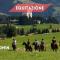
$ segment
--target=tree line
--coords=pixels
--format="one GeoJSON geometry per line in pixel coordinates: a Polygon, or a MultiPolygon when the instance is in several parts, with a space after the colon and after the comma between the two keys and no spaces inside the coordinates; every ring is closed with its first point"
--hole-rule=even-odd
{"type": "Polygon", "coordinates": [[[47,16],[42,16],[36,15],[38,16],[32,16],[32,18],[29,17],[29,18],[26,16],[4,16],[0,17],[0,23],[4,23],[4,24],[9,22],[10,23],[15,23],[21,25],[34,24],[38,24],[38,22],[39,20],[41,24],[44,23],[53,23],[58,24],[59,23],[57,19],[55,17],[49,16],[45,17],[47,16]],[[14,21],[15,20],[17,21],[14,21]]]}
{"type": "Polygon", "coordinates": [[[49,33],[60,32],[60,29],[59,28],[55,28],[53,29],[50,25],[50,28],[38,29],[35,27],[34,26],[32,27],[28,30],[27,31],[23,28],[16,28],[16,26],[8,24],[9,25],[6,25],[0,26],[0,35],[6,35],[6,37],[10,37],[18,35],[26,35],[27,37],[27,35],[32,33],[36,34],[40,34],[49,33]]]}

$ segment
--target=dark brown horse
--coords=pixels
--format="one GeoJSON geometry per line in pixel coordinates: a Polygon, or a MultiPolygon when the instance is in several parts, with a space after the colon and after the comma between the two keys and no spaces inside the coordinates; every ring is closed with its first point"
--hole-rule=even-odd
{"type": "Polygon", "coordinates": [[[39,44],[35,42],[33,42],[34,47],[35,51],[38,50],[38,51],[42,51],[46,50],[45,45],[43,41],[42,39],[41,44],[39,44]]]}
{"type": "Polygon", "coordinates": [[[45,45],[44,44],[40,44],[40,51],[44,51],[45,49],[45,45]]]}
{"type": "Polygon", "coordinates": [[[16,46],[13,41],[12,46],[13,50],[15,51],[16,50],[16,46]]]}
{"type": "Polygon", "coordinates": [[[53,51],[57,51],[58,49],[58,43],[57,45],[56,40],[52,40],[51,47],[51,48],[53,51]]]}
{"type": "Polygon", "coordinates": [[[41,51],[40,50],[40,44],[38,44],[34,42],[33,43],[32,45],[34,45],[35,52],[37,50],[41,51]]]}
{"type": "Polygon", "coordinates": [[[23,42],[23,44],[25,47],[26,51],[28,51],[32,52],[32,48],[30,44],[29,46],[26,42],[23,42]]]}

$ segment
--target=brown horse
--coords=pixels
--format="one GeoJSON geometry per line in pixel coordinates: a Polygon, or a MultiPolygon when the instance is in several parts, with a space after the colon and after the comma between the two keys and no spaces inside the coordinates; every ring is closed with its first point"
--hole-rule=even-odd
{"type": "Polygon", "coordinates": [[[42,51],[46,50],[45,47],[44,43],[38,44],[34,42],[33,43],[35,51],[38,50],[38,51],[42,51]]]}
{"type": "Polygon", "coordinates": [[[44,44],[44,39],[42,39],[41,42],[40,47],[40,51],[46,51],[45,42],[44,44]]]}
{"type": "Polygon", "coordinates": [[[35,52],[37,50],[41,51],[40,50],[40,44],[38,44],[34,42],[31,44],[34,45],[35,52]]]}
{"type": "Polygon", "coordinates": [[[51,48],[53,51],[57,51],[58,49],[58,43],[57,45],[56,40],[52,40],[51,47],[51,48]]]}
{"type": "Polygon", "coordinates": [[[28,51],[32,52],[32,48],[30,44],[29,46],[26,42],[23,42],[23,44],[25,47],[26,51],[28,51]]]}
{"type": "Polygon", "coordinates": [[[16,46],[13,41],[12,46],[13,50],[15,51],[16,50],[16,46]]]}
{"type": "Polygon", "coordinates": [[[44,44],[40,44],[40,51],[44,51],[45,49],[45,48],[44,44]]]}

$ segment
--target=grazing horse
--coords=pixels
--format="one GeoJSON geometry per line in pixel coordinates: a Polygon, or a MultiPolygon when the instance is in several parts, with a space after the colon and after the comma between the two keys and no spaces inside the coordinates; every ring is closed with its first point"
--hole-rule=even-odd
{"type": "Polygon", "coordinates": [[[32,45],[34,45],[35,52],[37,50],[41,51],[40,50],[40,44],[38,44],[34,42],[33,43],[32,45]]]}
{"type": "Polygon", "coordinates": [[[26,51],[28,51],[32,52],[32,48],[30,44],[29,46],[26,42],[23,42],[23,46],[24,44],[25,46],[26,51]]]}
{"type": "Polygon", "coordinates": [[[55,41],[53,40],[52,39],[51,48],[53,51],[57,51],[58,47],[57,42],[56,44],[56,39],[55,41]]]}

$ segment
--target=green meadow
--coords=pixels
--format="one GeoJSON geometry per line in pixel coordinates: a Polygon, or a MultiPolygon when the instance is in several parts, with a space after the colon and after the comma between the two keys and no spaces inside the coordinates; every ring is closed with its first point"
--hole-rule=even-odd
{"type": "MultiPolygon", "coordinates": [[[[12,44],[12,38],[5,38],[5,40],[0,40],[0,46],[9,46],[10,48],[10,50],[1,50],[0,48],[0,60],[60,60],[60,45],[58,51],[57,52],[53,52],[51,49],[50,44],[53,36],[55,36],[58,44],[59,44],[60,38],[60,32],[55,32],[57,33],[53,33],[41,34],[29,34],[28,36],[24,35],[20,36],[22,35],[18,35],[15,37],[17,41],[17,50],[15,51],[13,51],[11,46],[12,44]],[[44,39],[46,47],[46,51],[40,52],[34,50],[34,48],[32,52],[26,52],[23,45],[22,44],[23,42],[28,40],[29,38],[31,43],[32,44],[36,38],[37,40],[41,41],[42,37],[44,39]]],[[[49,28],[50,24],[39,24],[41,25],[36,25],[37,29],[49,28]]],[[[17,28],[22,28],[22,27],[26,30],[28,30],[33,26],[29,25],[24,25],[26,26],[22,25],[24,26],[16,25],[17,28]]],[[[60,24],[51,24],[52,26],[52,28],[60,28],[60,24]]]]}

